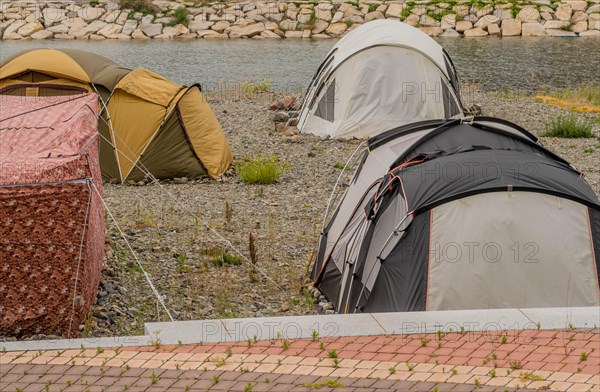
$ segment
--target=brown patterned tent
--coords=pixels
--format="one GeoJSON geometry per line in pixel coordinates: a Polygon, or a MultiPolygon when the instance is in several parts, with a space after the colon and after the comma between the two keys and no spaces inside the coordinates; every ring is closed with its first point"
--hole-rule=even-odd
{"type": "Polygon", "coordinates": [[[95,298],[100,277],[104,242],[104,223],[101,197],[102,187],[99,161],[98,112],[98,99],[96,94],[59,97],[30,97],[0,96],[0,238],[0,334],[19,336],[41,333],[68,336],[72,336],[87,314],[95,298]]]}

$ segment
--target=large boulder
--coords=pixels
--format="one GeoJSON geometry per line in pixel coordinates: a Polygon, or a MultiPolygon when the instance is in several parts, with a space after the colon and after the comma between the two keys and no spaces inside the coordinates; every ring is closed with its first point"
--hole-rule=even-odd
{"type": "Polygon", "coordinates": [[[150,39],[150,37],[146,36],[143,32],[143,31],[139,29],[136,29],[132,32],[131,37],[134,39],[150,39]]]}
{"type": "Polygon", "coordinates": [[[285,38],[302,38],[303,34],[303,32],[301,31],[286,31],[285,34],[285,38]]]}
{"type": "Polygon", "coordinates": [[[115,23],[121,12],[120,10],[116,9],[114,10],[112,10],[103,15],[101,19],[106,22],[109,23],[115,23]]]}
{"type": "Polygon", "coordinates": [[[248,37],[249,38],[258,35],[266,30],[264,23],[257,23],[244,26],[237,26],[231,27],[229,33],[229,37],[232,38],[248,37]]]}
{"type": "MultiPolygon", "coordinates": [[[[17,32],[21,27],[25,26],[26,22],[21,20],[20,21],[16,21],[11,24],[7,27],[5,28],[3,37],[6,39],[6,36],[17,32]]],[[[16,38],[19,39],[21,38],[16,38]]]]}
{"type": "Polygon", "coordinates": [[[583,11],[576,11],[573,15],[571,19],[571,23],[575,24],[576,23],[589,20],[588,19],[588,14],[583,11]]]}
{"type": "Polygon", "coordinates": [[[329,26],[326,30],[326,31],[329,35],[337,37],[343,34],[347,29],[347,24],[343,22],[337,22],[339,23],[334,23],[330,25],[329,26]]]}
{"type": "Polygon", "coordinates": [[[161,34],[163,28],[162,24],[154,23],[142,23],[139,27],[139,28],[145,35],[149,37],[153,37],[158,35],[161,34]]]}
{"type": "Polygon", "coordinates": [[[105,12],[104,8],[100,7],[83,7],[82,9],[77,12],[78,16],[87,22],[98,20],[105,12]]]}
{"type": "Polygon", "coordinates": [[[555,14],[555,16],[558,20],[569,21],[571,20],[572,12],[572,8],[569,6],[560,6],[556,9],[555,14]]]}
{"type": "Polygon", "coordinates": [[[476,22],[474,26],[478,28],[485,29],[487,29],[488,25],[493,24],[498,24],[500,20],[497,16],[493,15],[485,15],[476,22]]]}
{"type": "Polygon", "coordinates": [[[297,21],[294,21],[287,19],[285,20],[284,20],[279,24],[280,28],[286,31],[292,30],[296,30],[298,23],[297,21]]]}
{"type": "Polygon", "coordinates": [[[456,15],[454,14],[447,14],[442,17],[441,21],[441,25],[442,29],[446,30],[451,29],[455,32],[454,29],[456,26],[456,15]]]}
{"type": "Polygon", "coordinates": [[[379,11],[376,11],[368,13],[365,16],[365,22],[368,22],[373,20],[384,19],[385,17],[383,13],[379,11]]]}
{"type": "Polygon", "coordinates": [[[546,35],[556,37],[573,37],[577,36],[574,32],[570,31],[560,30],[551,29],[547,29],[546,31],[546,35]]]}
{"type": "Polygon", "coordinates": [[[230,23],[226,21],[219,21],[210,27],[210,29],[219,33],[221,33],[230,26],[230,23]]]}
{"type": "Polygon", "coordinates": [[[27,37],[34,33],[43,29],[43,28],[42,24],[36,21],[37,22],[33,22],[27,23],[23,26],[17,31],[21,36],[26,37],[27,37]]]}
{"type": "Polygon", "coordinates": [[[53,37],[54,35],[55,34],[50,31],[46,30],[40,30],[30,35],[31,38],[37,40],[48,39],[53,37]]]}
{"type": "Polygon", "coordinates": [[[404,7],[403,4],[393,3],[389,5],[389,6],[385,13],[386,18],[387,17],[400,18],[402,12],[404,7]]]}
{"type": "Polygon", "coordinates": [[[588,25],[587,21],[582,21],[572,24],[570,29],[571,31],[576,33],[580,33],[587,30],[588,29],[588,25]]]}
{"type": "Polygon", "coordinates": [[[504,19],[501,26],[502,28],[502,36],[507,36],[505,37],[514,36],[519,36],[521,33],[521,26],[522,22],[520,20],[512,19],[504,19]]]}
{"type": "Polygon", "coordinates": [[[589,30],[587,31],[582,32],[578,35],[581,37],[585,37],[600,38],[600,30],[589,30]]]}
{"type": "Polygon", "coordinates": [[[206,30],[210,29],[211,26],[214,25],[214,22],[197,20],[192,20],[188,25],[189,30],[192,32],[197,32],[202,30],[206,30]]]}
{"type": "Polygon", "coordinates": [[[107,38],[113,35],[119,34],[122,30],[122,26],[112,23],[108,24],[106,24],[103,28],[97,31],[97,35],[99,35],[103,36],[107,38]]]}
{"type": "Polygon", "coordinates": [[[440,36],[445,37],[449,37],[451,38],[460,37],[460,33],[459,33],[455,30],[451,28],[450,28],[446,30],[445,30],[443,34],[440,36]]]}
{"type": "Polygon", "coordinates": [[[424,32],[426,34],[432,37],[436,37],[442,35],[443,33],[443,29],[440,27],[432,26],[430,27],[421,27],[420,30],[424,32]]]}
{"type": "Polygon", "coordinates": [[[122,34],[129,35],[131,35],[135,29],[136,29],[138,24],[136,20],[128,20],[123,24],[122,34]]]}
{"type": "Polygon", "coordinates": [[[54,26],[53,26],[46,29],[48,31],[53,33],[54,34],[64,34],[68,33],[69,29],[69,27],[63,24],[59,24],[54,26]]]}
{"type": "Polygon", "coordinates": [[[487,26],[487,31],[490,36],[497,36],[501,34],[501,30],[499,26],[496,24],[491,24],[487,26]]]}
{"type": "Polygon", "coordinates": [[[515,18],[524,22],[529,21],[536,21],[536,22],[540,20],[540,12],[534,7],[529,6],[522,8],[515,18]]]}
{"type": "Polygon", "coordinates": [[[169,37],[176,37],[190,32],[189,29],[182,24],[178,24],[174,26],[163,27],[163,35],[167,35],[169,37]]]}
{"type": "Polygon", "coordinates": [[[545,35],[545,29],[543,25],[538,22],[530,22],[526,23],[522,23],[522,36],[526,37],[527,36],[534,36],[536,37],[545,35]]]}
{"type": "Polygon", "coordinates": [[[455,30],[460,33],[461,32],[463,32],[472,28],[473,26],[471,22],[462,20],[463,21],[460,21],[456,22],[455,30]]]}
{"type": "Polygon", "coordinates": [[[550,20],[552,21],[547,21],[544,23],[544,27],[546,30],[553,29],[563,29],[569,26],[569,22],[568,21],[554,20],[550,20]]]}
{"type": "Polygon", "coordinates": [[[422,15],[420,18],[419,22],[420,26],[425,27],[435,27],[440,26],[440,22],[428,15],[422,15]]]}
{"type": "Polygon", "coordinates": [[[42,10],[42,17],[44,21],[45,26],[50,26],[61,21],[66,18],[66,10],[58,8],[53,8],[47,7],[42,10]]]}
{"type": "Polygon", "coordinates": [[[326,30],[329,25],[326,21],[322,20],[317,20],[314,25],[312,30],[312,34],[319,34],[326,30]]]}
{"type": "Polygon", "coordinates": [[[464,31],[464,36],[467,37],[480,37],[487,36],[488,34],[488,32],[479,27],[477,27],[464,31]]]}
{"type": "Polygon", "coordinates": [[[572,8],[572,10],[577,11],[585,11],[588,7],[588,2],[584,0],[565,0],[564,2],[572,8]]]}

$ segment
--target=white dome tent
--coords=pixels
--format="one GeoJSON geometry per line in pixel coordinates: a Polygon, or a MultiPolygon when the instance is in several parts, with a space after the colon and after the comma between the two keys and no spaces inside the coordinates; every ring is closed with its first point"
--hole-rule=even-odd
{"type": "Polygon", "coordinates": [[[301,132],[314,134],[322,137],[343,138],[360,138],[374,136],[386,130],[402,125],[423,120],[459,117],[463,116],[457,80],[452,62],[442,47],[422,31],[404,23],[392,20],[378,20],[364,24],[344,37],[334,46],[320,66],[309,87],[301,109],[298,127],[301,132]]]}

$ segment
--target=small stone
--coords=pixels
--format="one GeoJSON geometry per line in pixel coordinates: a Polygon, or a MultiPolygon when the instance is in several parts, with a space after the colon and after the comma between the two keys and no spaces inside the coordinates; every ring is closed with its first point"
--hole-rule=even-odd
{"type": "Polygon", "coordinates": [[[289,120],[289,116],[286,112],[282,111],[276,111],[272,116],[272,121],[275,122],[286,122],[289,120]]]}
{"type": "Polygon", "coordinates": [[[275,131],[279,133],[283,133],[287,131],[288,127],[285,123],[279,122],[275,124],[275,131]]]}
{"type": "Polygon", "coordinates": [[[186,177],[183,177],[179,178],[174,178],[173,181],[176,184],[187,184],[189,181],[190,180],[186,177]]]}

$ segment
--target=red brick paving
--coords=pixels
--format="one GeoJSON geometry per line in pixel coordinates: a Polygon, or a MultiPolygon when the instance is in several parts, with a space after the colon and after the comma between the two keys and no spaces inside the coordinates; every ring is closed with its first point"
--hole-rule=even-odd
{"type": "Polygon", "coordinates": [[[150,391],[217,390],[288,391],[292,390],[379,391],[389,390],[404,391],[512,391],[519,387],[568,391],[600,391],[600,335],[598,330],[540,331],[520,331],[471,332],[463,333],[349,337],[287,340],[282,339],[252,342],[135,347],[35,352],[0,352],[0,391],[40,391],[44,390],[85,391],[150,391]]]}

